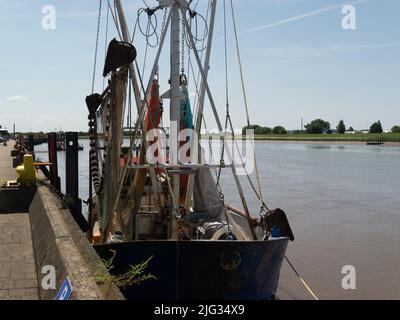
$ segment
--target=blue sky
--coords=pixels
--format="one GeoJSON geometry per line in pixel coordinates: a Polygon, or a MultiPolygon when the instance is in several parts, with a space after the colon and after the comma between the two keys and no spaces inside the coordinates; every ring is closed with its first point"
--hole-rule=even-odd
{"type": "MultiPolygon", "coordinates": [[[[283,125],[290,129],[299,129],[301,117],[305,122],[322,117],[334,126],[343,118],[346,124],[360,129],[369,127],[372,122],[381,120],[386,130],[400,122],[400,0],[337,1],[331,0],[234,0],[252,122],[265,126],[283,125]],[[357,30],[344,30],[341,26],[343,5],[352,3],[356,9],[357,30]]],[[[9,128],[16,122],[17,130],[51,131],[56,129],[71,130],[87,130],[87,114],[84,102],[85,96],[90,93],[93,63],[98,4],[98,0],[44,0],[0,0],[0,38],[2,42],[0,66],[0,124],[9,128]],[[41,10],[44,5],[53,5],[56,9],[56,30],[45,31],[41,25],[42,15],[41,10]]],[[[222,119],[225,114],[222,0],[219,7],[210,76],[210,82],[222,119]]],[[[231,25],[229,25],[229,79],[231,112],[235,128],[241,128],[245,123],[244,112],[231,25]]],[[[101,91],[103,81],[101,77],[104,56],[105,34],[105,10],[102,21],[96,84],[96,91],[101,91]]],[[[143,1],[123,0],[131,29],[135,23],[136,9],[143,6],[143,1]]],[[[160,78],[162,90],[166,88],[168,78],[167,57],[163,55],[160,78]]],[[[144,44],[142,37],[138,36],[136,43],[139,63],[143,64],[144,44]]],[[[211,110],[207,105],[206,116],[209,127],[215,126],[211,116],[211,110]]],[[[203,13],[206,1],[200,0],[199,12],[203,13]]],[[[115,29],[110,25],[109,39],[116,35],[115,29]]],[[[149,50],[149,62],[155,50],[149,50]]],[[[146,0],[150,4],[155,5],[154,0],[146,0]]]]}

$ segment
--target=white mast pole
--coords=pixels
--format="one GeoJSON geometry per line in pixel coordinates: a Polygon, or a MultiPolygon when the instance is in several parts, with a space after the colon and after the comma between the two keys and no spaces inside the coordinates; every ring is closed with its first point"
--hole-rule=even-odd
{"type": "MultiPolygon", "coordinates": [[[[180,52],[181,18],[180,20],[179,4],[176,0],[171,3],[171,51],[170,62],[171,66],[170,83],[171,94],[170,105],[170,122],[171,126],[170,143],[170,163],[174,165],[178,164],[178,149],[179,147],[178,136],[180,128],[180,118],[181,114],[180,107],[180,52]]],[[[173,195],[175,203],[177,207],[176,210],[179,210],[180,186],[180,176],[175,174],[172,179],[173,195]]],[[[171,239],[177,239],[178,235],[178,228],[176,216],[177,212],[173,212],[171,216],[171,239]]]]}
{"type": "MultiPolygon", "coordinates": [[[[209,22],[209,31],[206,48],[205,58],[203,67],[205,74],[205,78],[208,79],[208,75],[210,68],[210,59],[213,40],[214,29],[216,12],[217,0],[212,0],[211,7],[211,12],[209,22]]],[[[193,141],[193,143],[197,143],[199,144],[198,149],[198,162],[200,165],[201,155],[201,147],[200,143],[201,135],[201,127],[203,116],[205,98],[206,88],[202,78],[199,94],[198,106],[197,111],[195,127],[195,131],[199,140],[200,141],[193,141]]],[[[188,211],[192,205],[192,201],[193,187],[194,181],[193,176],[189,176],[188,190],[187,195],[185,201],[185,206],[188,211]]],[[[191,158],[193,163],[195,159],[191,158]]],[[[193,144],[192,145],[192,151],[194,148],[193,144]]],[[[197,155],[193,154],[192,157],[197,155]]],[[[197,50],[194,47],[193,50],[197,50]]]]}
{"type": "MultiPolygon", "coordinates": [[[[202,66],[201,60],[197,51],[193,49],[195,56],[196,60],[209,100],[214,113],[215,119],[217,123],[218,128],[222,134],[223,128],[221,123],[219,117],[213,97],[206,77],[205,72],[202,66]]],[[[241,199],[248,221],[251,232],[254,240],[258,239],[251,221],[251,217],[249,209],[246,201],[244,195],[242,187],[238,176],[236,170],[234,163],[230,165],[238,189],[239,195],[241,199]]],[[[184,22],[185,28],[188,34],[189,40],[192,47],[195,48],[195,43],[188,22],[184,16],[184,22]]],[[[228,159],[232,160],[233,159],[228,145],[226,141],[226,137],[224,137],[225,152],[226,152],[228,159]]]]}
{"type": "MultiPolygon", "coordinates": [[[[217,4],[217,0],[213,0],[211,6],[211,11],[209,25],[209,33],[207,42],[206,53],[203,69],[204,69],[206,81],[208,79],[208,75],[210,68],[209,62],[210,64],[211,49],[213,41],[213,37],[215,21],[216,9],[217,4]]],[[[206,90],[205,85],[203,79],[201,84],[199,100],[198,101],[198,110],[197,114],[196,119],[195,129],[199,136],[201,132],[201,126],[203,115],[205,96],[206,90]]],[[[196,50],[196,48],[193,49],[196,50]]]]}

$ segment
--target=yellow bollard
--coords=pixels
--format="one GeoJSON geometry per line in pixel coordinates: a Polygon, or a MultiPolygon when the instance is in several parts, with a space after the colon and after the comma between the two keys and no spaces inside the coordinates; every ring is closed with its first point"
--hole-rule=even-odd
{"type": "Polygon", "coordinates": [[[28,154],[29,155],[24,155],[23,161],[23,165],[17,167],[16,171],[18,175],[17,178],[17,182],[24,185],[34,184],[36,181],[36,173],[34,165],[33,156],[28,154]]]}

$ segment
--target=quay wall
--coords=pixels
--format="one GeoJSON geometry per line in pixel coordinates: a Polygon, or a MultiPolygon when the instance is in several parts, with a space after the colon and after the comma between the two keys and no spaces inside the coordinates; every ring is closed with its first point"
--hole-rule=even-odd
{"type": "Polygon", "coordinates": [[[98,284],[95,278],[95,274],[99,267],[105,269],[101,260],[87,239],[78,226],[68,210],[62,204],[54,194],[45,186],[38,186],[37,192],[29,208],[29,212],[32,230],[32,235],[38,280],[39,294],[41,300],[53,300],[62,283],[68,275],[74,290],[70,300],[124,300],[123,296],[118,288],[109,284],[98,284]],[[45,266],[54,266],[56,273],[56,289],[43,289],[42,281],[46,281],[46,270],[45,266]]]}

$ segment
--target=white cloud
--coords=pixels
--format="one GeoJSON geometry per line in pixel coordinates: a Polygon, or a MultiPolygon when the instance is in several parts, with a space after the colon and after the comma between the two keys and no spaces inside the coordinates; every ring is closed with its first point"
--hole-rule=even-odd
{"type": "Polygon", "coordinates": [[[12,97],[8,97],[4,100],[8,101],[12,101],[12,102],[16,101],[25,102],[28,100],[26,97],[20,96],[10,96],[12,97]]]}

